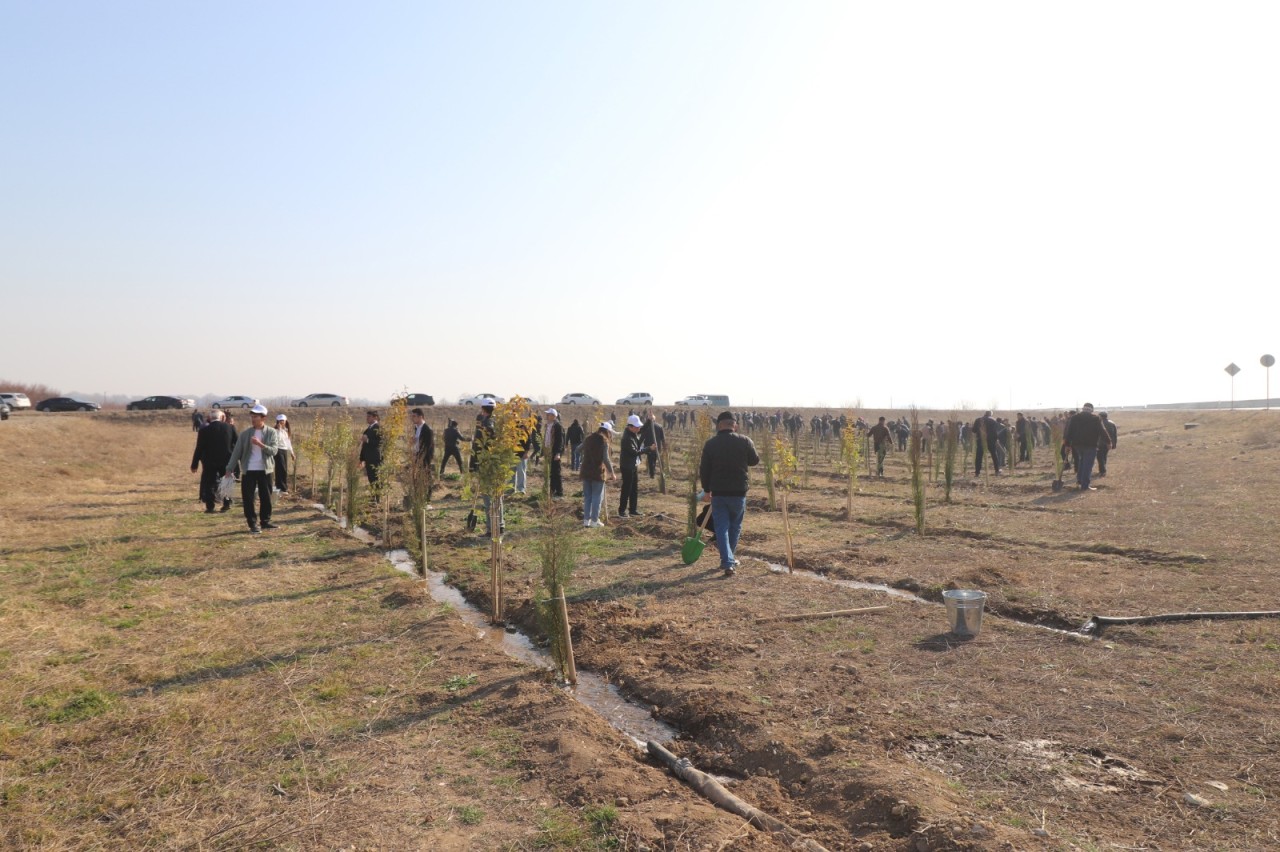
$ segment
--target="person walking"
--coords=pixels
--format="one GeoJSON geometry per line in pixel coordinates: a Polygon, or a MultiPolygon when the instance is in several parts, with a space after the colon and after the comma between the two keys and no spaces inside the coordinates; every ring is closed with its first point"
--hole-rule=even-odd
{"type": "Polygon", "coordinates": [[[584,527],[601,527],[605,525],[599,518],[604,499],[606,478],[611,481],[615,478],[614,471],[609,455],[609,443],[612,436],[616,433],[612,422],[606,420],[600,424],[599,429],[584,439],[582,447],[582,457],[579,473],[583,487],[583,507],[584,527]]]}
{"type": "MultiPolygon", "coordinates": [[[[207,424],[204,416],[198,409],[194,409],[192,413],[192,425],[193,431],[198,432],[207,424]]],[[[210,414],[210,422],[214,419],[213,414],[210,414]]],[[[218,410],[215,410],[215,415],[218,410]]]]}
{"type": "Polygon", "coordinates": [[[562,467],[562,459],[565,443],[565,429],[558,419],[558,411],[554,408],[548,408],[545,412],[546,420],[543,437],[543,445],[547,460],[547,469],[549,477],[549,490],[552,498],[563,498],[562,467]]]}
{"type": "MultiPolygon", "coordinates": [[[[209,421],[199,430],[190,470],[195,474],[198,465],[203,465],[199,489],[200,500],[205,504],[205,513],[214,513],[218,480],[224,475],[237,438],[233,429],[225,423],[223,413],[219,408],[211,413],[209,421]]],[[[229,511],[231,501],[224,500],[221,511],[229,511]]]]}
{"type": "Polygon", "coordinates": [[[640,515],[637,508],[638,498],[639,467],[642,454],[657,448],[652,446],[647,448],[642,444],[640,434],[643,424],[638,415],[628,415],[627,424],[621,438],[620,451],[620,461],[621,481],[618,517],[636,517],[640,515]]]}
{"type": "Polygon", "coordinates": [[[361,437],[361,446],[359,456],[359,466],[364,469],[368,482],[371,486],[376,485],[378,478],[378,470],[382,461],[380,424],[378,411],[370,410],[366,412],[367,425],[361,437]]]}
{"type": "Polygon", "coordinates": [[[576,417],[566,431],[566,438],[569,443],[571,454],[571,470],[575,472],[579,471],[581,465],[582,447],[585,436],[583,428],[576,417]]]}
{"type": "Polygon", "coordinates": [[[868,431],[873,443],[873,450],[876,456],[877,470],[876,476],[880,478],[884,478],[884,459],[893,442],[893,435],[888,427],[884,416],[880,416],[877,424],[868,431]]]}
{"type": "Polygon", "coordinates": [[[279,450],[276,455],[274,476],[275,480],[275,490],[283,495],[288,495],[288,472],[292,461],[296,459],[291,438],[291,428],[286,415],[281,413],[276,416],[276,430],[279,442],[279,450]]]}
{"type": "Polygon", "coordinates": [[[1093,404],[1086,402],[1080,411],[1072,416],[1068,421],[1063,436],[1063,446],[1071,448],[1076,464],[1076,478],[1079,490],[1098,490],[1090,484],[1093,466],[1100,442],[1106,440],[1110,445],[1110,438],[1100,418],[1094,414],[1093,404]]]}
{"type": "Polygon", "coordinates": [[[1106,434],[1105,438],[1099,441],[1097,458],[1098,468],[1098,478],[1106,477],[1106,465],[1110,449],[1116,448],[1118,435],[1115,423],[1109,419],[1108,412],[1099,412],[1099,417],[1102,422],[1106,434]]]}
{"type": "Polygon", "coordinates": [[[745,514],[746,497],[749,486],[749,467],[758,464],[760,459],[753,442],[747,437],[737,434],[736,416],[730,411],[724,411],[716,418],[717,434],[704,443],[699,473],[705,500],[711,504],[716,540],[721,562],[720,566],[726,576],[732,576],[740,565],[735,556],[745,514]]]}
{"type": "Polygon", "coordinates": [[[443,434],[444,442],[444,450],[439,474],[443,476],[449,460],[456,459],[460,474],[465,473],[460,447],[460,443],[463,437],[458,427],[458,421],[450,419],[443,434]]]}
{"type": "Polygon", "coordinates": [[[248,524],[250,533],[257,534],[263,529],[274,529],[278,527],[271,522],[272,510],[271,481],[275,458],[279,449],[278,432],[266,425],[268,411],[263,405],[255,405],[250,412],[251,425],[240,433],[233,450],[224,476],[231,477],[236,468],[241,468],[241,494],[245,518],[248,524]],[[254,498],[256,490],[260,505],[260,511],[255,513],[254,498]]]}

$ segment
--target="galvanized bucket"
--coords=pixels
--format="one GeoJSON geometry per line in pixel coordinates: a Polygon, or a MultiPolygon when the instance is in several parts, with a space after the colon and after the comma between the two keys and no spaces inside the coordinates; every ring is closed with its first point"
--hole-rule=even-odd
{"type": "Polygon", "coordinates": [[[967,638],[976,637],[980,632],[987,593],[976,590],[947,590],[943,592],[950,633],[957,636],[967,638]]]}

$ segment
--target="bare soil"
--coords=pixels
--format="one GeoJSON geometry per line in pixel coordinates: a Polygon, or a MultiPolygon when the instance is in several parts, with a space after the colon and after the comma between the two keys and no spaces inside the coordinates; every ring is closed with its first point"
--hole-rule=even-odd
{"type": "MultiPolygon", "coordinates": [[[[782,513],[767,511],[763,476],[755,475],[736,578],[722,577],[711,549],[694,566],[683,566],[686,433],[675,432],[667,495],[642,477],[640,517],[577,533],[584,552],[568,594],[578,666],[604,674],[681,733],[670,748],[726,780],[732,792],[832,850],[1262,850],[1280,848],[1280,737],[1273,709],[1280,690],[1280,620],[1205,620],[1109,628],[1097,639],[1067,634],[1092,616],[1278,609],[1273,556],[1280,489],[1280,413],[1258,412],[1115,412],[1121,441],[1096,492],[1052,491],[1049,452],[1001,477],[961,478],[946,503],[940,486],[928,487],[925,534],[916,532],[904,460],[891,456],[887,479],[860,479],[850,519],[832,448],[802,443],[803,480],[789,500],[798,574],[787,573],[782,513]],[[942,591],[977,588],[990,595],[980,636],[963,642],[948,634],[942,591]],[[889,604],[887,611],[785,622],[771,617],[889,604]],[[832,581],[883,583],[926,599],[920,603],[832,581]]],[[[249,537],[239,515],[201,515],[188,465],[193,436],[174,415],[19,415],[0,428],[8,476],[0,501],[0,655],[6,670],[0,716],[0,841],[16,848],[785,849],[783,842],[706,803],[540,672],[509,660],[375,552],[347,538],[303,499],[284,498],[279,532],[249,537]]],[[[445,481],[435,494],[429,556],[479,607],[488,608],[488,544],[465,528],[461,482],[445,481]]],[[[507,619],[535,635],[540,517],[533,498],[511,498],[505,542],[507,619]]]]}

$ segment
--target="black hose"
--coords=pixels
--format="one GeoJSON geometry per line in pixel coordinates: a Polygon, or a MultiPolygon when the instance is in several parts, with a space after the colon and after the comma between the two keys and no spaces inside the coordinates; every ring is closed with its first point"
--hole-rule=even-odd
{"type": "Polygon", "coordinates": [[[1165,622],[1190,621],[1205,619],[1215,620],[1250,619],[1273,617],[1280,617],[1280,611],[1243,611],[1239,612],[1192,612],[1130,617],[1113,617],[1094,615],[1078,631],[1085,634],[1099,634],[1108,626],[1146,624],[1165,622]]]}

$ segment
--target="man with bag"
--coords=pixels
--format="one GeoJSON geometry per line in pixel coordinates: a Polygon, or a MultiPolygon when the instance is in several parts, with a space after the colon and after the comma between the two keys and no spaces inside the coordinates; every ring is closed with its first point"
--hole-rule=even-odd
{"type": "Polygon", "coordinates": [[[251,534],[258,534],[263,529],[274,529],[278,527],[271,522],[272,508],[272,475],[274,471],[274,458],[280,448],[276,429],[266,426],[267,408],[256,404],[250,411],[251,426],[240,433],[228,462],[224,478],[231,476],[238,465],[241,469],[241,494],[244,513],[251,534]],[[255,489],[260,501],[261,513],[255,513],[254,500],[255,489]]]}
{"type": "MultiPolygon", "coordinates": [[[[205,505],[205,513],[213,513],[218,482],[224,474],[236,440],[236,433],[224,420],[225,415],[221,409],[214,409],[208,422],[199,429],[191,464],[192,473],[196,472],[198,466],[202,465],[199,492],[200,499],[205,505]]],[[[231,499],[225,499],[221,511],[226,512],[230,507],[231,499]]]]}

